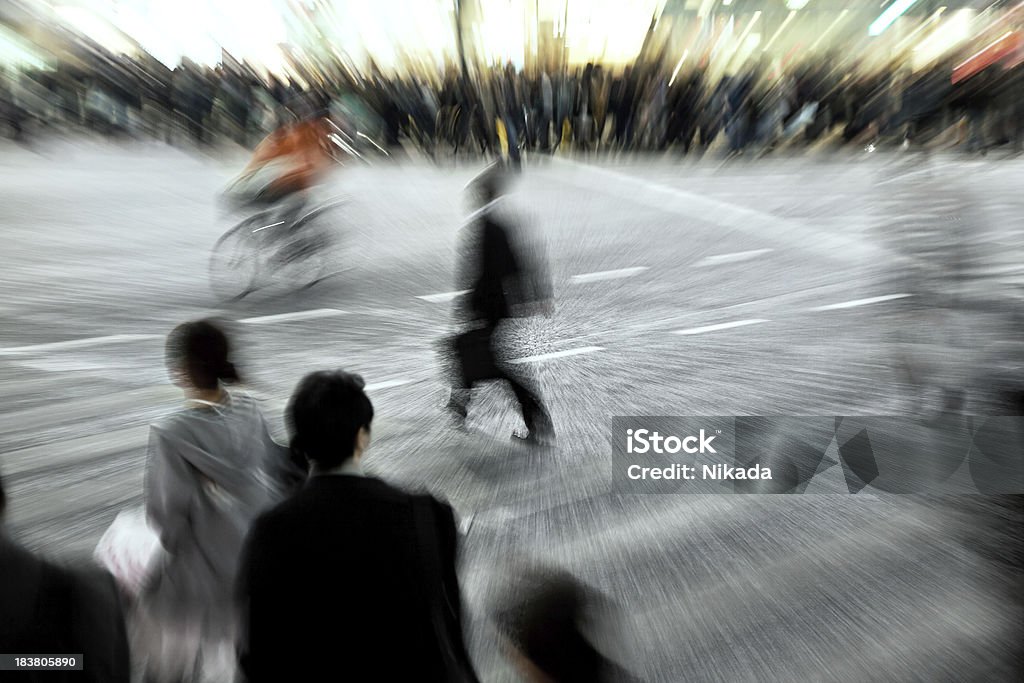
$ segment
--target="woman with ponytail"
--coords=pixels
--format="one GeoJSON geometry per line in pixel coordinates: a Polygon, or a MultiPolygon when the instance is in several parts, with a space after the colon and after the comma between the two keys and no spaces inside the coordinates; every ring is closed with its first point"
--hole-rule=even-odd
{"type": "Polygon", "coordinates": [[[149,628],[143,628],[148,681],[229,680],[224,669],[232,665],[235,624],[232,589],[243,539],[256,516],[301,486],[305,474],[292,465],[287,449],[272,440],[265,420],[252,397],[226,389],[241,380],[231,360],[229,338],[216,323],[206,320],[182,324],[167,337],[166,364],[173,383],[184,391],[185,407],[151,427],[145,479],[146,511],[149,522],[158,534],[164,553],[140,599],[140,612],[149,628]]]}

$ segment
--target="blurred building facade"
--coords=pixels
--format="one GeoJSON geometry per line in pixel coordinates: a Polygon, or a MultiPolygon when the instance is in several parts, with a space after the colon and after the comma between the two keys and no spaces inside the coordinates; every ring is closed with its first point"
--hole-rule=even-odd
{"type": "Polygon", "coordinates": [[[555,71],[597,62],[616,69],[635,60],[659,58],[725,73],[751,61],[766,61],[778,69],[811,55],[838,52],[856,54],[863,67],[881,67],[897,60],[919,70],[981,32],[986,24],[1005,20],[1016,30],[1018,7],[1008,3],[979,0],[894,0],[886,5],[838,0],[426,0],[410,3],[397,0],[264,0],[255,3],[239,0],[7,0],[0,9],[0,23],[5,27],[0,59],[8,68],[25,61],[48,62],[64,57],[74,36],[85,37],[112,52],[135,56],[143,51],[172,69],[184,59],[213,66],[221,61],[222,52],[279,75],[293,69],[295,61],[342,62],[355,72],[375,68],[387,73],[432,70],[436,72],[464,62],[467,69],[510,63],[517,69],[555,71]]]}

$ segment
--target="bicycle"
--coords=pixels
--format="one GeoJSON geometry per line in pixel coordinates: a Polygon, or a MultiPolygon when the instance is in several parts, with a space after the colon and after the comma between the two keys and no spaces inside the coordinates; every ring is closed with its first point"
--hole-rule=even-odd
{"type": "Polygon", "coordinates": [[[290,220],[287,207],[277,206],[262,210],[238,223],[219,238],[212,250],[209,266],[210,283],[215,295],[224,299],[239,300],[260,289],[279,284],[292,291],[307,289],[340,271],[331,272],[332,256],[336,256],[336,212],[349,201],[345,198],[337,198],[320,203],[290,220]]]}

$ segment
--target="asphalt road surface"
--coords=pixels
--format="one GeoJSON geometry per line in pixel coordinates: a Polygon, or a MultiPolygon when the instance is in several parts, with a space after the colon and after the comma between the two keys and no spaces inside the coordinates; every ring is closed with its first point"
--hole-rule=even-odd
{"type": "Polygon", "coordinates": [[[935,409],[941,387],[964,387],[972,410],[984,410],[989,377],[1018,363],[1015,311],[1024,293],[1023,162],[934,159],[924,177],[886,174],[892,160],[873,157],[783,159],[725,165],[653,159],[609,161],[561,158],[529,165],[513,200],[544,243],[555,283],[556,307],[552,317],[519,321],[508,337],[514,355],[539,381],[560,437],[554,450],[530,451],[508,440],[518,423],[505,388],[489,385],[473,401],[469,435],[450,431],[443,410],[447,390],[437,344],[449,333],[455,238],[467,208],[459,191],[480,167],[469,164],[439,168],[418,161],[344,169],[328,189],[350,199],[336,228],[344,243],[337,275],[301,293],[278,287],[229,303],[213,297],[206,272],[210,248],[230,223],[216,208],[215,195],[242,163],[236,155],[200,159],[163,147],[96,146],[50,146],[40,155],[5,147],[0,158],[0,204],[4,212],[0,273],[0,449],[10,505],[9,528],[25,544],[54,556],[84,561],[119,510],[141,503],[147,424],[177,405],[163,367],[163,338],[177,322],[212,314],[232,321],[249,389],[265,400],[268,417],[280,429],[283,403],[302,374],[340,366],[364,374],[378,415],[367,469],[404,486],[428,489],[452,501],[467,529],[461,568],[474,658],[486,681],[517,680],[495,643],[491,618],[524,564],[562,566],[605,593],[622,608],[592,626],[602,649],[647,681],[1001,681],[1020,680],[1019,506],[1004,500],[844,494],[839,467],[823,473],[806,496],[615,496],[611,492],[610,418],[619,415],[907,415],[935,409]],[[957,214],[955,229],[919,216],[957,214]]]}

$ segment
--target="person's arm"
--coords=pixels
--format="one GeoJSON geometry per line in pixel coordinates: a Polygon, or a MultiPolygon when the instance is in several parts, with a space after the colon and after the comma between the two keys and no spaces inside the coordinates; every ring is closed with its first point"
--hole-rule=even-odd
{"type": "Polygon", "coordinates": [[[457,574],[458,532],[453,509],[449,505],[438,502],[436,514],[438,529],[439,546],[441,554],[442,577],[451,607],[456,615],[461,615],[461,596],[457,574]]]}
{"type": "Polygon", "coordinates": [[[513,234],[506,228],[502,228],[493,236],[492,243],[493,255],[506,275],[512,302],[520,308],[521,314],[528,315],[539,313],[550,316],[553,306],[553,290],[546,261],[541,246],[529,239],[520,230],[513,234]]]}
{"type": "Polygon", "coordinates": [[[153,425],[150,432],[146,471],[145,475],[146,513],[148,519],[158,532],[163,548],[172,555],[181,547],[182,539],[190,527],[189,512],[194,491],[194,480],[188,463],[175,450],[171,441],[161,427],[153,425]]]}
{"type": "Polygon", "coordinates": [[[240,555],[239,570],[234,587],[234,601],[239,619],[236,640],[236,653],[241,682],[248,683],[255,681],[258,668],[255,664],[252,649],[252,614],[251,607],[252,593],[254,589],[252,571],[254,562],[253,553],[253,544],[260,524],[258,519],[253,525],[245,541],[240,555]]]}
{"type": "Polygon", "coordinates": [[[463,665],[464,680],[478,681],[464,638],[462,603],[457,568],[459,545],[459,538],[454,511],[450,506],[435,500],[430,503],[435,507],[434,519],[437,526],[437,546],[441,556],[440,561],[441,579],[449,613],[449,619],[455,619],[449,626],[453,629],[451,645],[457,651],[453,654],[463,665]]]}
{"type": "Polygon", "coordinates": [[[290,448],[277,442],[273,437],[264,416],[260,414],[262,438],[267,460],[266,467],[273,486],[286,497],[297,491],[304,483],[308,475],[308,464],[303,464],[295,457],[290,448]]]}
{"type": "Polygon", "coordinates": [[[547,249],[541,238],[531,241],[529,258],[531,262],[529,272],[529,284],[532,301],[536,302],[541,313],[545,315],[551,315],[554,307],[554,289],[547,257],[547,249]]]}
{"type": "Polygon", "coordinates": [[[472,291],[475,287],[480,267],[479,258],[479,246],[476,242],[476,226],[467,225],[462,228],[457,238],[455,261],[454,291],[464,291],[468,293],[456,296],[453,302],[453,315],[456,320],[463,321],[472,318],[472,291]]]}
{"type": "Polygon", "coordinates": [[[293,610],[295,603],[304,599],[291,594],[295,587],[295,577],[288,569],[291,559],[289,551],[284,547],[284,539],[296,532],[292,529],[282,528],[271,517],[264,515],[254,522],[243,544],[234,589],[234,601],[239,619],[236,640],[236,652],[241,681],[248,683],[273,682],[289,680],[287,669],[293,662],[292,658],[300,653],[294,648],[303,642],[302,632],[317,625],[297,622],[293,610]]]}
{"type": "Polygon", "coordinates": [[[263,166],[269,161],[282,155],[282,135],[280,131],[275,131],[271,133],[259,143],[253,153],[253,157],[241,173],[243,176],[263,166]]]}

